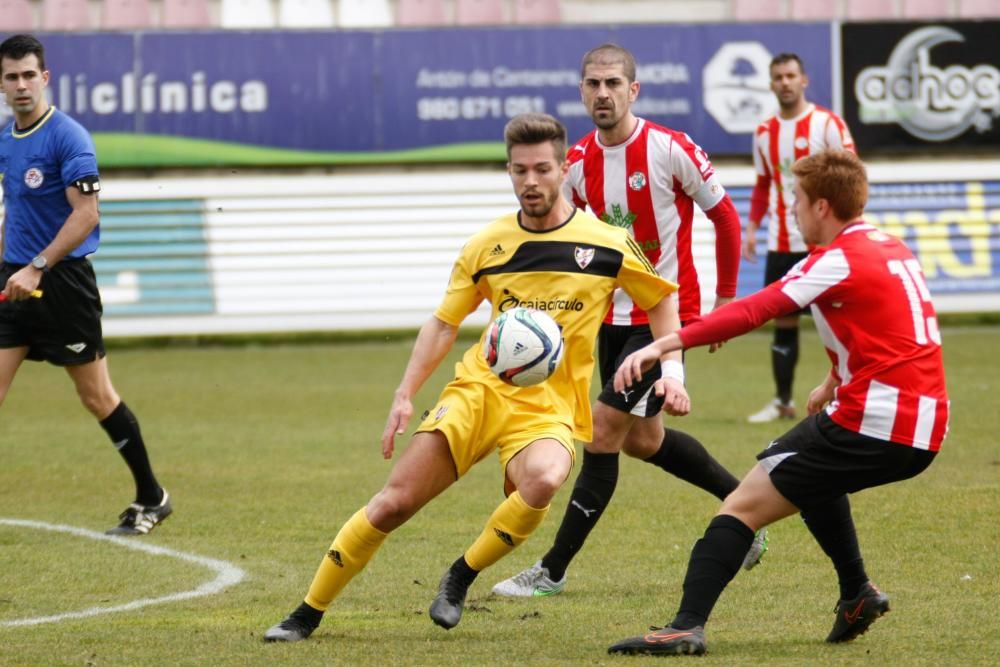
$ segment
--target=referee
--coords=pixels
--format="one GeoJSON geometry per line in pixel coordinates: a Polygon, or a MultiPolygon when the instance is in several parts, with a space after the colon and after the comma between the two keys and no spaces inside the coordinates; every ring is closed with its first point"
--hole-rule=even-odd
{"type": "Polygon", "coordinates": [[[102,305],[93,269],[87,257],[99,248],[98,194],[100,185],[94,146],[88,132],[70,117],[51,106],[43,95],[51,77],[45,66],[44,47],[34,36],[17,34],[0,43],[0,75],[6,100],[15,117],[0,133],[0,181],[3,187],[4,214],[0,276],[0,406],[23,360],[44,361],[65,367],[85,408],[95,416],[132,472],[136,488],[135,501],[126,508],[108,534],[141,535],[149,532],[172,512],[170,497],[153,474],[137,420],[115,391],[109,376],[101,328],[102,305]]]}

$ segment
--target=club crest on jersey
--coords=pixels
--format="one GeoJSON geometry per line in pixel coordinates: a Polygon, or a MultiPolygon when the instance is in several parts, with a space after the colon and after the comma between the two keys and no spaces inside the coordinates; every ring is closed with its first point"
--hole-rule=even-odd
{"type": "Polygon", "coordinates": [[[635,191],[640,191],[645,187],[647,182],[645,174],[640,171],[637,171],[629,176],[628,183],[630,188],[635,191]]]}
{"type": "Polygon", "coordinates": [[[794,147],[799,150],[802,150],[807,148],[809,144],[807,138],[803,136],[800,136],[795,139],[794,143],[794,147]]]}
{"type": "Polygon", "coordinates": [[[581,269],[585,269],[592,261],[595,255],[595,248],[585,248],[575,247],[575,261],[581,269]]]}
{"type": "Polygon", "coordinates": [[[32,189],[37,189],[43,184],[44,180],[43,172],[38,167],[31,167],[25,172],[24,181],[27,186],[32,189]]]}

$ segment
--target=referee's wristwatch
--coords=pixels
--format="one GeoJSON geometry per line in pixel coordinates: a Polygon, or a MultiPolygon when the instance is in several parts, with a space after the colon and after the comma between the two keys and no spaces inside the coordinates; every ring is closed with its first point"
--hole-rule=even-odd
{"type": "Polygon", "coordinates": [[[49,271],[49,267],[47,259],[42,255],[38,255],[31,260],[31,266],[40,271],[45,272],[49,271]]]}

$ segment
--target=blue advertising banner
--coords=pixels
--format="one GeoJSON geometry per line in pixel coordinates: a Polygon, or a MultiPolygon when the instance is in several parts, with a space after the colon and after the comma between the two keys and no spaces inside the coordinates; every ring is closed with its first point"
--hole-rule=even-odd
{"type": "Polygon", "coordinates": [[[931,292],[937,294],[988,292],[1000,292],[1000,181],[983,181],[979,182],[951,182],[886,184],[872,186],[865,218],[885,231],[903,239],[920,261],[931,292]]]}
{"type": "MultiPolygon", "coordinates": [[[[101,133],[130,134],[133,141],[140,136],[218,141],[217,162],[227,163],[226,144],[306,150],[370,151],[373,145],[372,111],[376,104],[372,67],[374,38],[371,33],[326,34],[309,32],[245,33],[223,32],[215,33],[61,34],[43,35],[51,77],[49,91],[54,104],[77,119],[101,140],[101,133]]],[[[146,156],[150,164],[157,164],[158,142],[146,145],[127,142],[125,149],[141,160],[142,147],[153,152],[146,156]]],[[[115,164],[115,160],[99,151],[103,164],[115,164]]],[[[190,144],[194,158],[200,158],[198,144],[190,144]]]]}
{"type": "Polygon", "coordinates": [[[710,155],[747,154],[755,124],[775,107],[768,85],[767,62],[779,51],[793,51],[804,59],[811,79],[809,98],[828,107],[831,103],[830,27],[826,24],[782,24],[756,25],[674,25],[607,28],[490,28],[325,32],[247,32],[42,34],[47,49],[52,101],[95,133],[102,165],[143,166],[315,163],[503,159],[502,128],[509,117],[525,111],[545,111],[565,120],[574,139],[592,128],[579,99],[579,62],[585,50],[609,41],[625,45],[636,54],[641,92],[634,110],[652,121],[688,132],[710,155]]]}
{"type": "Polygon", "coordinates": [[[504,121],[525,110],[551,113],[566,123],[572,140],[594,129],[579,95],[580,61],[585,51],[606,41],[625,45],[636,56],[641,91],[633,110],[638,114],[661,124],[688,132],[710,155],[750,153],[750,136],[760,121],[777,107],[769,87],[768,63],[781,51],[795,52],[806,62],[810,77],[809,98],[825,106],[831,106],[830,28],[825,25],[791,24],[747,26],[706,24],[594,29],[577,28],[534,30],[485,29],[458,31],[389,32],[384,35],[380,52],[386,111],[385,148],[393,148],[464,141],[495,141],[501,134],[504,121]]]}
{"type": "MultiPolygon", "coordinates": [[[[920,262],[929,288],[935,296],[962,294],[995,294],[1000,292],[1000,181],[941,181],[933,182],[873,183],[863,218],[886,232],[902,239],[920,262]]],[[[764,258],[759,257],[757,262],[741,262],[738,296],[750,294],[764,285],[764,258]]],[[[730,193],[744,221],[748,218],[750,188],[729,188],[730,193]]],[[[760,229],[758,237],[758,248],[766,248],[766,230],[760,229]]]]}

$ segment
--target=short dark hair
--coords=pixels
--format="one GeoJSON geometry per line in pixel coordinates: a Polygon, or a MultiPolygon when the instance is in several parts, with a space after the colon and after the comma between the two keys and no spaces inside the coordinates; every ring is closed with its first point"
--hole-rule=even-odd
{"type": "Polygon", "coordinates": [[[636,81],[636,60],[630,51],[616,44],[610,43],[605,43],[588,51],[583,57],[581,64],[581,80],[585,75],[586,66],[593,63],[616,64],[622,64],[625,76],[630,83],[636,81]]]}
{"type": "Polygon", "coordinates": [[[796,62],[798,65],[801,73],[806,73],[802,59],[797,54],[788,52],[784,52],[774,56],[769,65],[769,70],[776,66],[792,62],[796,62]]]}
{"type": "Polygon", "coordinates": [[[40,70],[45,72],[45,58],[44,47],[39,40],[32,35],[26,34],[19,34],[9,37],[0,44],[0,64],[5,57],[14,60],[20,60],[30,54],[35,54],[37,58],[40,70]]]}
{"type": "Polygon", "coordinates": [[[866,170],[861,160],[852,151],[828,149],[796,161],[792,167],[792,171],[799,185],[811,202],[824,198],[828,201],[836,218],[845,222],[854,220],[861,216],[868,197],[868,184],[866,170]]]}
{"type": "Polygon", "coordinates": [[[553,116],[542,113],[525,113],[514,117],[505,125],[504,134],[508,159],[510,158],[512,147],[519,145],[533,145],[552,142],[557,162],[562,163],[565,159],[567,139],[567,132],[565,126],[553,116]]]}

